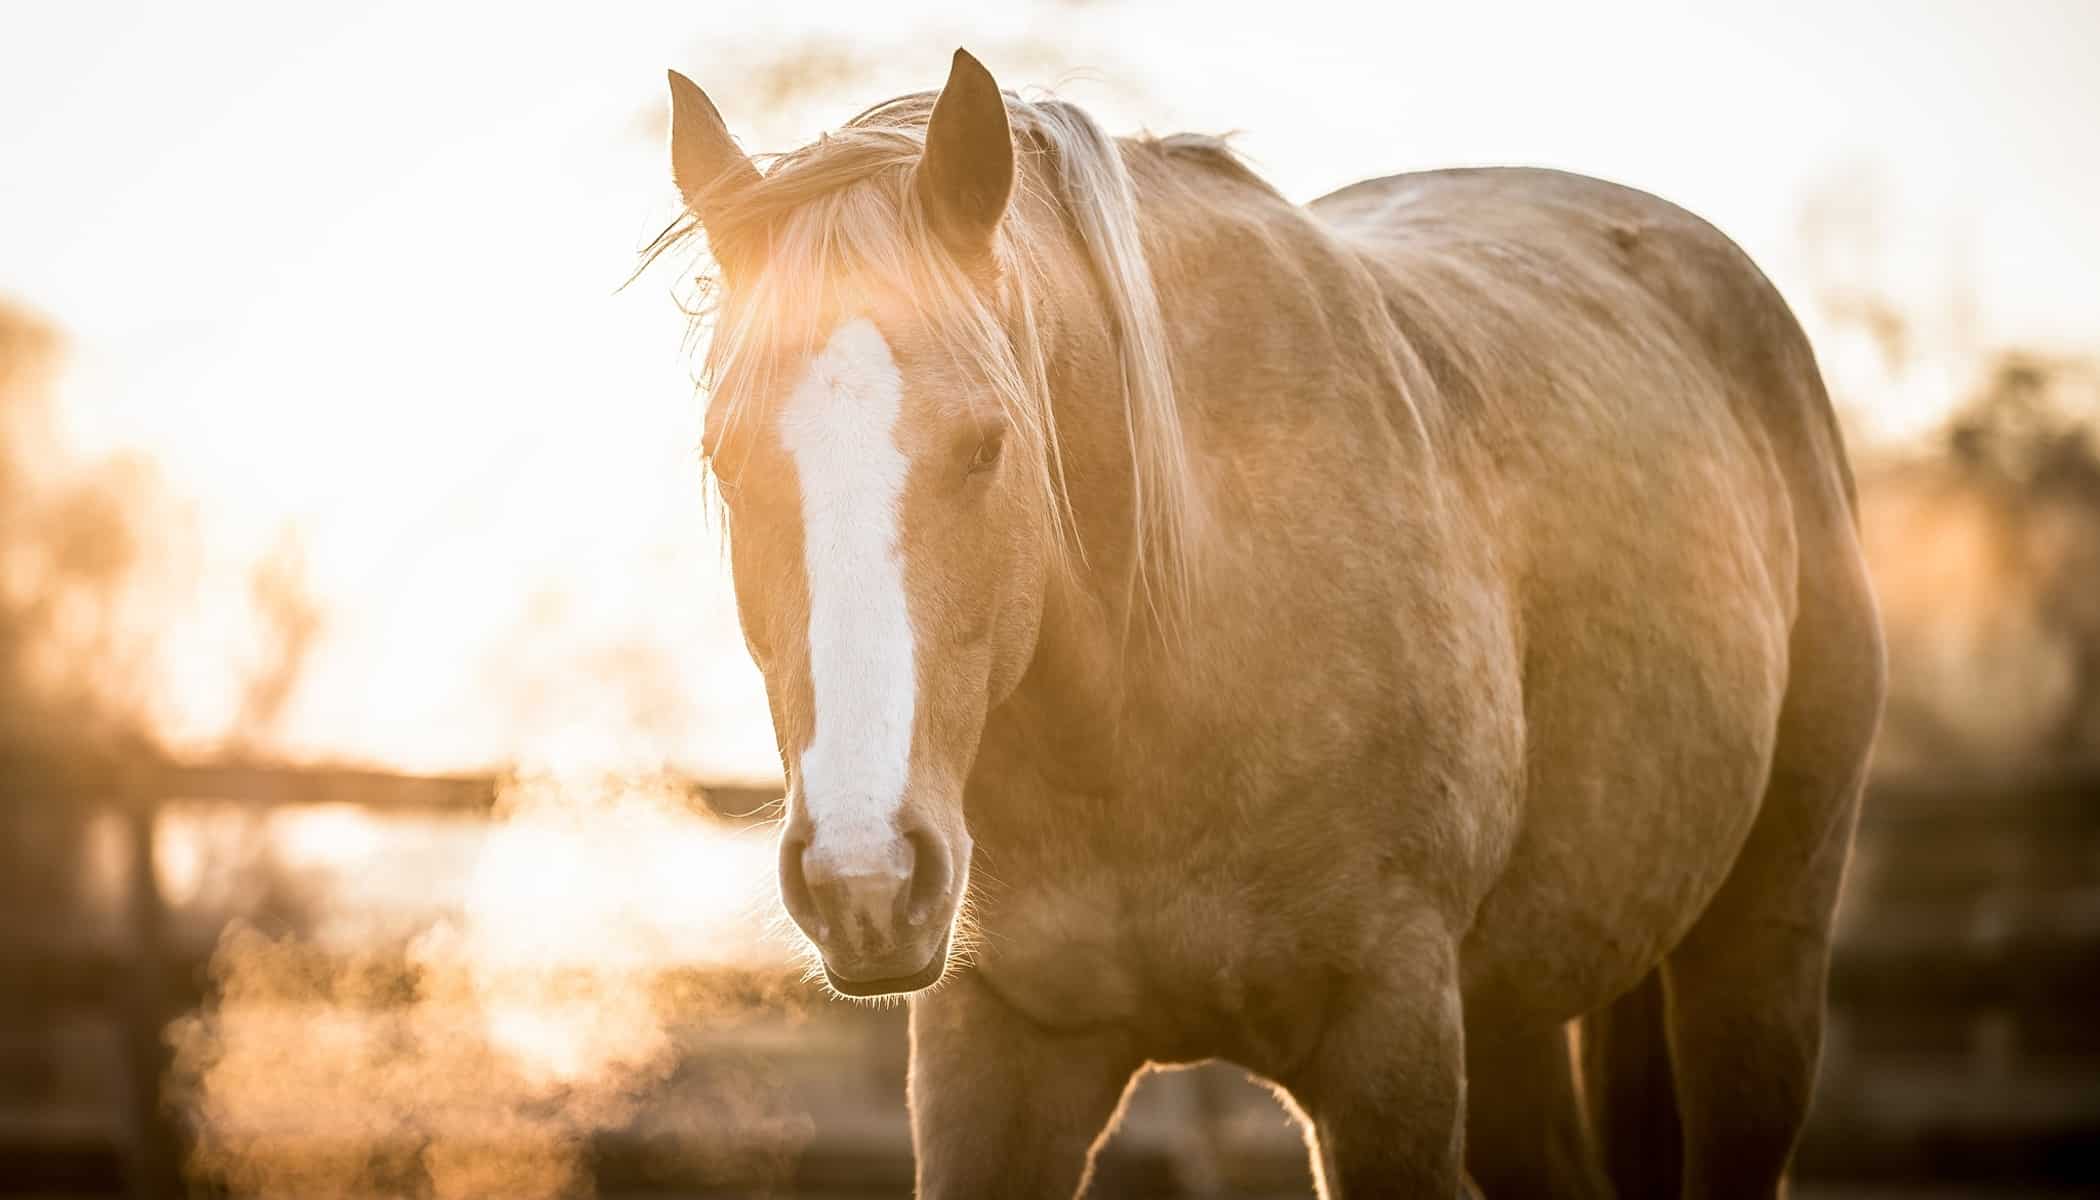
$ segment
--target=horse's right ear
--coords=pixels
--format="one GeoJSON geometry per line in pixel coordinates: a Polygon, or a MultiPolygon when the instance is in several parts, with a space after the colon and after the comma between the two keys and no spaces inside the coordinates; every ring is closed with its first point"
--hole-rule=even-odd
{"type": "Polygon", "coordinates": [[[949,78],[938,96],[927,126],[925,152],[916,169],[916,184],[934,230],[953,251],[968,261],[989,253],[994,234],[1007,207],[1015,182],[1015,157],[1007,109],[999,86],[986,68],[964,49],[955,51],[949,78]]]}
{"type": "Polygon", "coordinates": [[[671,102],[670,144],[673,176],[689,210],[706,226],[722,197],[756,183],[759,178],[756,168],[731,137],[717,109],[703,91],[687,77],[672,69],[668,74],[671,102]]]}

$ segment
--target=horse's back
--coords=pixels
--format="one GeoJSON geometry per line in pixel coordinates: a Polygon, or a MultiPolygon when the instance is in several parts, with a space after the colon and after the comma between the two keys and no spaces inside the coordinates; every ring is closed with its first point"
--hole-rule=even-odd
{"type": "MultiPolygon", "coordinates": [[[[1597,180],[1544,170],[1449,170],[1364,182],[1315,201],[1310,209],[1380,274],[1394,319],[1435,385],[1431,419],[1443,422],[1452,489],[1501,564],[1522,641],[1526,770],[1517,837],[1502,876],[1483,898],[1468,944],[1468,991],[1542,1016],[1571,1017],[1623,990],[1680,940],[1725,881],[1761,812],[1769,778],[1792,769],[1781,734],[1804,711],[1871,717],[1878,700],[1879,642],[1853,528],[1851,482],[1834,418],[1805,336],[1777,292],[1737,246],[1701,219],[1650,195],[1597,180]]],[[[1816,771],[1850,772],[1865,743],[1850,737],[1816,771]]]]}
{"type": "MultiPolygon", "coordinates": [[[[1421,340],[1457,353],[1492,333],[1596,339],[1608,327],[1641,329],[1644,315],[1665,334],[1706,355],[1712,368],[1735,386],[1724,389],[1724,400],[1741,405],[1764,426],[1792,484],[1851,515],[1853,484],[1832,410],[1805,336],[1783,299],[1743,250],[1707,221],[1653,194],[1593,177],[1535,168],[1458,168],[1381,177],[1352,184],[1311,202],[1310,210],[1389,273],[1389,284],[1430,302],[1407,311],[1431,314],[1421,340]],[[1460,295],[1424,295],[1456,277],[1460,295]],[[1491,326],[1498,309],[1511,323],[1498,331],[1491,326]]],[[[1560,353],[1527,340],[1524,352],[1548,363],[1560,353]]],[[[1618,412],[1618,421],[1639,422],[1637,408],[1618,412]]]]}

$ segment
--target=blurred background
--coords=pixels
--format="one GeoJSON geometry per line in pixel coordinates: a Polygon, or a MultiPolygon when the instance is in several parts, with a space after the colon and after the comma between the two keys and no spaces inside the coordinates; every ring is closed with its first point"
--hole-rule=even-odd
{"type": "MultiPolygon", "coordinates": [[[[788,149],[887,96],[939,85],[951,49],[965,43],[1011,88],[1044,88],[1088,105],[1112,131],[1222,131],[1294,199],[1390,171],[1481,162],[1556,165],[1647,188],[1713,219],[1767,269],[1809,326],[1849,430],[1893,660],[1890,710],[1843,910],[1822,1087],[1798,1173],[1803,1197],[2094,1194],[2100,1178],[2100,514],[2100,6],[2086,0],[1732,5],[1017,3],[577,6],[557,20],[493,6],[150,5],[138,2],[12,9],[0,45],[0,1194],[59,1196],[494,1197],[909,1194],[902,1011],[822,1000],[776,919],[766,821],[778,778],[759,682],[737,638],[724,558],[701,505],[698,396],[675,268],[625,283],[645,242],[677,214],[663,143],[662,69],[676,65],[707,88],[748,149],[788,149]]],[[[1095,1196],[1308,1196],[1300,1139],[1274,1099],[1227,1068],[1150,1076],[1104,1160],[1095,1196]]]]}

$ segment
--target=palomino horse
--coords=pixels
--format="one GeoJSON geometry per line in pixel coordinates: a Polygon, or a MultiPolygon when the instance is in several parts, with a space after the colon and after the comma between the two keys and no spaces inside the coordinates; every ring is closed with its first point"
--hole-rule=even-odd
{"type": "Polygon", "coordinates": [[[1857,542],[1848,464],[1808,343],[1781,298],[1732,242],[1650,195],[1534,169],[1442,171],[1362,182],[1304,207],[1289,203],[1211,138],[1112,140],[1074,106],[1009,97],[963,52],[942,92],[894,99],[760,171],[697,87],[673,74],[672,166],[691,213],[656,249],[702,233],[717,267],[706,449],[723,496],[741,626],[764,679],[789,785],[780,891],[839,993],[912,993],[910,1098],[922,1196],[1072,1195],[1134,1074],[1149,1064],[1227,1058],[1271,1081],[1302,1111],[1323,1195],[1568,1195],[1774,1196],[1808,1106],[1818,1053],[1830,926],[1883,689],[1883,645],[1857,542]],[[1579,1091],[1567,1023],[1584,1021],[1579,1091]]]}

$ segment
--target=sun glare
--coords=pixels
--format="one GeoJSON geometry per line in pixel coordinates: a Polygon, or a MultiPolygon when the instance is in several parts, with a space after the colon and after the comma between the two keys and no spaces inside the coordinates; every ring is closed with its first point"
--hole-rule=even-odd
{"type": "MultiPolygon", "coordinates": [[[[1008,88],[1077,101],[1108,131],[1231,133],[1230,149],[1295,202],[1377,175],[1482,163],[1560,167],[1648,190],[1709,219],[1751,255],[1806,326],[1860,480],[1857,515],[1896,666],[1888,731],[1911,704],[1910,743],[2025,764],[2098,729],[2073,724],[2100,684],[2090,512],[2100,407],[2099,3],[1879,5],[1380,5],[1087,2],[699,6],[674,0],[554,17],[384,0],[365,5],[41,6],[0,47],[0,483],[0,726],[32,766],[103,754],[122,769],[52,777],[73,807],[23,805],[20,863],[73,889],[58,934],[141,959],[123,986],[198,988],[125,1051],[165,1072],[196,1180],[229,1195],[552,1199],[589,1192],[594,1141],[669,1094],[707,1169],[736,1155],[794,1158],[815,1125],[750,1047],[794,1040],[803,1093],[834,1090],[847,1033],[804,1029],[830,976],[785,912],[776,806],[782,769],[762,680],[746,651],[710,491],[735,465],[706,461],[711,279],[696,236],[637,271],[653,236],[684,219],[667,156],[663,68],[691,73],[748,152],[792,151],[879,100],[930,87],[952,47],[966,42],[1008,88]],[[252,795],[135,792],[220,770],[296,780],[252,795]],[[444,806],[359,800],[373,780],[444,790],[444,806]],[[696,788],[746,784],[759,814],[711,811],[696,788]],[[691,1068],[710,1038],[734,1043],[733,1067],[691,1068]],[[2056,453],[2059,482],[2000,442],[2056,453]]],[[[800,358],[834,327],[840,296],[748,288],[724,312],[725,402],[772,388],[743,374],[800,358]]],[[[1112,341],[1149,346],[1128,429],[1172,466],[1184,454],[1170,332],[1110,279],[1112,341]]],[[[859,668],[830,671],[834,730],[892,730],[899,795],[925,762],[912,721],[932,656],[909,649],[890,704],[859,668]]],[[[993,842],[960,837],[963,872],[916,879],[972,880],[942,984],[1005,951],[993,842]]],[[[989,315],[976,317],[967,351],[1019,429],[1064,410],[989,315]]],[[[911,870],[944,859],[886,815],[895,858],[809,886],[820,897],[899,877],[897,900],[852,910],[931,930],[911,870]]],[[[835,536],[826,593],[857,614],[907,540],[894,532],[854,559],[835,536]]],[[[848,243],[831,194],[765,226],[778,262],[848,243]]],[[[1201,492],[1224,457],[1207,413],[1189,434],[1197,468],[1141,474],[1201,492]]],[[[904,494],[901,467],[818,508],[853,522],[904,494]]],[[[904,647],[930,610],[899,579],[873,646],[904,647]]],[[[973,733],[946,778],[972,778],[970,834],[980,834],[986,763],[973,733]]],[[[1160,286],[1176,303],[1224,303],[1229,291],[1186,270],[1160,286]]],[[[840,986],[880,991],[926,978],[834,964],[840,986]]],[[[890,165],[899,188],[932,178],[912,133],[890,165]]],[[[1038,640],[994,660],[1059,677],[1038,640]]],[[[816,429],[869,408],[842,388],[816,429]]],[[[986,86],[983,127],[1019,118],[986,86]]],[[[822,460],[864,463],[880,432],[822,460]]],[[[948,257],[945,293],[976,294],[948,257]]]]}

